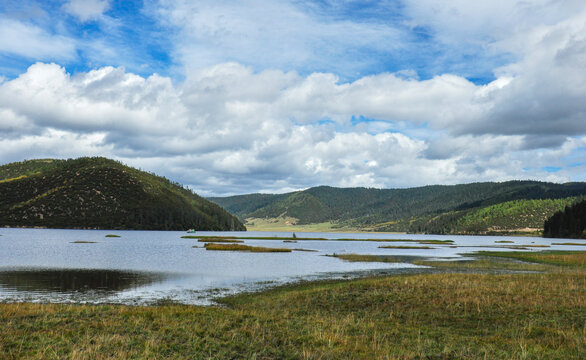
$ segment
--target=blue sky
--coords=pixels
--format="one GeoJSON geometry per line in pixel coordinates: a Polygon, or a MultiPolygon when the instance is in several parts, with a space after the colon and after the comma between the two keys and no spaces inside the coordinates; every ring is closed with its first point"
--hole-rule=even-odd
{"type": "Polygon", "coordinates": [[[109,156],[185,183],[204,195],[288,191],[317,185],[391,187],[518,179],[533,179],[558,182],[586,180],[586,88],[586,4],[576,0],[494,1],[430,0],[352,1],[250,0],[240,1],[176,0],[118,1],[111,0],[0,1],[0,162],[39,157],[109,156]]]}
{"type": "MultiPolygon", "coordinates": [[[[434,28],[413,24],[402,1],[297,1],[290,3],[292,10],[304,15],[306,19],[296,19],[302,23],[317,23],[333,29],[346,24],[351,24],[373,35],[373,39],[343,39],[330,34],[321,39],[319,34],[309,34],[302,40],[313,42],[306,45],[313,55],[300,59],[294,53],[278,58],[268,58],[252,53],[240,53],[236,47],[221,49],[221,61],[234,61],[250,66],[257,71],[273,67],[285,71],[296,71],[303,75],[319,72],[334,72],[345,81],[351,81],[360,77],[385,72],[414,71],[421,80],[446,73],[458,74],[478,84],[486,84],[494,79],[493,69],[505,64],[515,57],[506,53],[492,54],[483,49],[485,43],[447,44],[436,39],[434,28]],[[321,47],[330,39],[336,43],[321,47]]],[[[3,74],[9,78],[17,76],[38,60],[60,62],[70,73],[83,72],[102,66],[124,66],[128,71],[145,76],[156,73],[181,81],[184,74],[175,67],[181,67],[181,60],[176,57],[174,46],[180,28],[160,18],[156,1],[106,1],[90,0],[98,4],[104,4],[103,11],[97,15],[86,9],[87,13],[78,14],[68,6],[69,1],[4,1],[1,6],[5,19],[15,19],[30,27],[46,33],[47,37],[62,37],[76,46],[71,54],[54,54],[50,52],[36,56],[6,50],[0,55],[4,68],[3,74]]],[[[289,35],[277,38],[284,48],[295,34],[296,23],[283,25],[281,30],[289,35]]],[[[229,41],[241,34],[217,36],[220,41],[229,41]]],[[[262,48],[262,39],[252,39],[252,43],[262,48]]],[[[211,57],[202,64],[213,65],[215,58],[211,57]]]]}

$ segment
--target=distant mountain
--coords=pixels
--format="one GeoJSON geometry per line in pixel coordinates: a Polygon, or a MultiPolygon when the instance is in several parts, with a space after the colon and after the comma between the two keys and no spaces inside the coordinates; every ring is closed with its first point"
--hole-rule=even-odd
{"type": "Polygon", "coordinates": [[[553,216],[546,221],[544,225],[544,237],[561,238],[582,238],[586,239],[586,199],[571,206],[567,206],[563,211],[556,212],[553,216]]]}
{"type": "Polygon", "coordinates": [[[166,230],[182,230],[192,228],[199,230],[246,230],[242,222],[219,206],[164,178],[129,167],[104,157],[64,160],[47,159],[18,162],[0,166],[0,226],[27,227],[125,229],[166,230]]]}
{"type": "Polygon", "coordinates": [[[333,222],[337,226],[376,231],[399,231],[429,233],[493,233],[542,229],[544,221],[555,212],[576,201],[586,194],[586,183],[572,183],[560,184],[531,181],[510,181],[499,183],[488,182],[446,186],[439,185],[402,189],[337,188],[322,186],[285,194],[253,194],[210,199],[242,219],[266,219],[289,218],[299,225],[333,222]]]}

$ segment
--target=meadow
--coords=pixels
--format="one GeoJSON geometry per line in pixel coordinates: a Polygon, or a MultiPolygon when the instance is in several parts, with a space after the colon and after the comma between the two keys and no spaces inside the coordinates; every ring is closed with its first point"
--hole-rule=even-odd
{"type": "Polygon", "coordinates": [[[391,359],[581,359],[585,357],[586,280],[584,264],[586,252],[512,253],[485,253],[474,261],[441,263],[452,272],[386,276],[353,280],[303,283],[278,287],[261,293],[245,293],[221,299],[218,306],[208,307],[180,305],[162,301],[160,305],[150,307],[35,304],[28,303],[0,304],[0,358],[96,359],[119,358],[176,358],[197,359],[216,358],[269,359],[351,359],[358,358],[391,359]],[[472,268],[473,273],[461,273],[472,268]]]}

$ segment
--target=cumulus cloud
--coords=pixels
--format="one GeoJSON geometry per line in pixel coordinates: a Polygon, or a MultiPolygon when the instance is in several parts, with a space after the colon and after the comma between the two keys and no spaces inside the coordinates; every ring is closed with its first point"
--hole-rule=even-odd
{"type": "Polygon", "coordinates": [[[17,78],[0,83],[0,146],[2,163],[24,157],[71,157],[83,155],[106,155],[184,183],[205,195],[262,191],[278,192],[324,184],[339,186],[401,187],[440,183],[520,178],[575,179],[583,155],[580,149],[586,145],[585,131],[563,136],[552,142],[529,127],[521,134],[505,129],[476,134],[477,125],[491,120],[497,110],[503,107],[504,92],[517,80],[516,76],[484,86],[473,84],[461,77],[446,75],[423,81],[392,74],[379,74],[344,84],[333,74],[317,73],[307,76],[275,70],[255,72],[250,68],[236,63],[226,63],[194,71],[183,83],[175,84],[168,78],[157,75],[145,77],[126,72],[123,68],[105,67],[73,75],[57,64],[36,63],[17,78]],[[552,174],[543,168],[574,156],[567,168],[552,174]],[[356,118],[372,118],[376,121],[356,122],[356,118]]]}
{"type": "Polygon", "coordinates": [[[104,12],[108,10],[109,4],[109,0],[70,0],[65,4],[63,5],[63,9],[70,14],[77,17],[83,22],[85,22],[89,20],[93,20],[101,16],[104,12]]]}

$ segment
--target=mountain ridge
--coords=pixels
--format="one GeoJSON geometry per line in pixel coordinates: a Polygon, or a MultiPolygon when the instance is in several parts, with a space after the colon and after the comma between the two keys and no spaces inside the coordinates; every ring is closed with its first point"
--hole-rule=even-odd
{"type": "Polygon", "coordinates": [[[83,157],[69,160],[50,159],[29,160],[7,164],[0,166],[0,226],[66,228],[165,230],[184,230],[190,228],[201,230],[245,230],[244,226],[239,220],[217,205],[165,178],[130,167],[116,161],[101,157],[83,157]]]}
{"type": "Polygon", "coordinates": [[[321,186],[284,194],[252,194],[209,198],[243,220],[250,219],[287,219],[300,225],[307,225],[332,221],[334,227],[364,230],[436,233],[488,233],[495,231],[529,227],[535,229],[542,229],[544,221],[556,211],[586,195],[586,183],[575,182],[560,184],[526,180],[514,180],[505,182],[482,182],[454,185],[432,185],[403,189],[341,188],[321,186]],[[521,208],[531,213],[531,219],[518,220],[518,227],[501,213],[514,214],[521,219],[524,215],[519,212],[521,208]],[[478,220],[474,213],[492,207],[484,216],[501,219],[493,224],[485,219],[478,220]]]}

